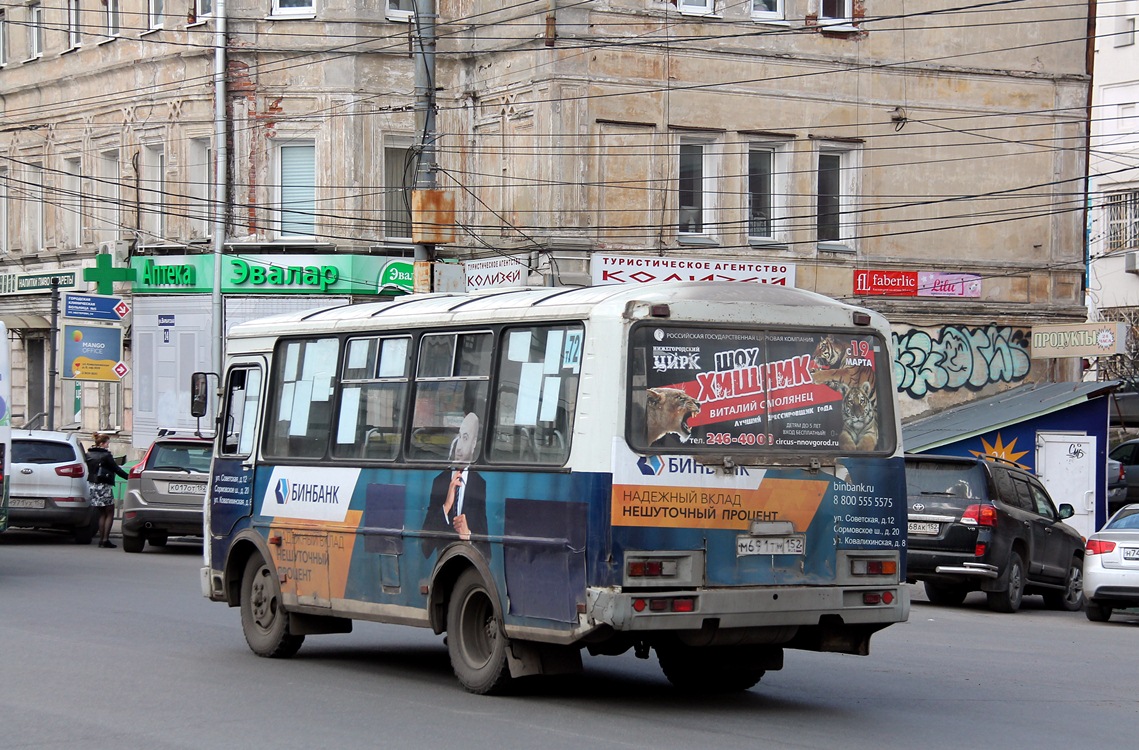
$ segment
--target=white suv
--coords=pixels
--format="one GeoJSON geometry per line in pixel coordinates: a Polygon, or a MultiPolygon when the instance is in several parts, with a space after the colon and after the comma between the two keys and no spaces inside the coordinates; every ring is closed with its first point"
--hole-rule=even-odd
{"type": "Polygon", "coordinates": [[[98,528],[98,515],[90,505],[84,447],[76,435],[71,433],[13,429],[10,469],[9,527],[65,530],[70,532],[79,544],[89,544],[98,528]]]}

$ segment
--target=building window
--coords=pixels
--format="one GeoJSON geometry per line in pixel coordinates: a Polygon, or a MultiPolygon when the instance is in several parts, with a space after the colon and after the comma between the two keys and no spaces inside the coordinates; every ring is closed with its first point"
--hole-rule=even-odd
{"type": "Polygon", "coordinates": [[[820,0],[820,9],[819,18],[820,22],[831,24],[849,24],[853,22],[852,4],[853,0],[820,0]]]}
{"type": "Polygon", "coordinates": [[[844,147],[822,145],[818,153],[816,205],[817,209],[817,242],[849,244],[853,239],[853,225],[849,218],[857,188],[855,182],[856,171],[854,161],[855,152],[844,147]]]}
{"type": "Polygon", "coordinates": [[[0,10],[0,65],[6,65],[8,61],[8,51],[9,47],[8,40],[8,25],[5,11],[0,10]]]}
{"type": "Polygon", "coordinates": [[[1135,44],[1135,28],[1136,22],[1134,17],[1117,18],[1117,30],[1114,41],[1114,47],[1118,48],[1123,47],[1130,46],[1135,44]]]}
{"type": "Polygon", "coordinates": [[[9,204],[8,200],[9,188],[9,174],[7,169],[0,169],[0,255],[7,255],[9,252],[9,204]]]}
{"type": "Polygon", "coordinates": [[[28,55],[29,59],[39,58],[43,52],[43,9],[41,4],[37,3],[28,6],[28,12],[29,16],[28,25],[28,55]]]}
{"type": "Polygon", "coordinates": [[[784,0],[752,0],[752,15],[753,19],[759,21],[784,20],[784,0]]]}
{"type": "Polygon", "coordinates": [[[26,206],[27,228],[24,251],[26,255],[40,253],[44,247],[44,171],[41,164],[29,164],[27,170],[27,194],[28,198],[26,206]]]}
{"type": "Polygon", "coordinates": [[[714,13],[714,0],[677,0],[680,12],[685,14],[700,15],[709,15],[714,13]]]}
{"type": "Polygon", "coordinates": [[[414,0],[387,0],[387,19],[393,21],[409,21],[413,15],[414,11],[414,0]]]}
{"type": "Polygon", "coordinates": [[[81,157],[71,157],[64,160],[63,190],[59,198],[59,204],[63,214],[61,225],[63,230],[63,236],[60,243],[61,247],[72,249],[82,247],[83,211],[82,178],[81,157]]]}
{"type": "Polygon", "coordinates": [[[711,141],[686,138],[679,143],[678,184],[678,232],[683,235],[699,235],[710,234],[713,224],[712,217],[715,209],[714,170],[714,145],[711,141]]]}
{"type": "Polygon", "coordinates": [[[97,230],[97,242],[117,241],[119,236],[120,216],[120,168],[118,150],[109,150],[99,153],[97,174],[98,186],[98,209],[95,213],[98,219],[97,230]]]}
{"type": "Polygon", "coordinates": [[[196,22],[201,21],[207,17],[212,16],[214,4],[212,0],[195,0],[194,17],[191,22],[196,22]]]}
{"type": "Polygon", "coordinates": [[[80,11],[79,4],[80,0],[67,0],[67,20],[68,42],[69,48],[73,49],[79,47],[82,42],[80,19],[80,11]]]}
{"type": "Polygon", "coordinates": [[[149,0],[148,15],[150,30],[163,28],[164,22],[164,0],[149,0]]]}
{"type": "Polygon", "coordinates": [[[119,4],[121,0],[105,0],[104,4],[106,11],[106,35],[110,37],[115,37],[121,32],[120,8],[119,4]]]}
{"type": "Polygon", "coordinates": [[[415,164],[410,147],[386,146],[384,150],[384,236],[389,239],[405,239],[410,241],[412,233],[410,204],[411,198],[411,191],[416,181],[415,164]]]}
{"type": "Polygon", "coordinates": [[[213,177],[215,169],[211,140],[207,138],[195,138],[190,140],[188,168],[188,203],[187,207],[190,224],[191,238],[208,238],[212,234],[214,195],[214,182],[213,177]]]}
{"type": "Polygon", "coordinates": [[[1107,245],[1109,251],[1129,249],[1139,249],[1139,190],[1134,190],[1105,195],[1105,202],[1107,229],[1107,245]]]}
{"type": "Polygon", "coordinates": [[[780,237],[786,213],[785,203],[787,191],[785,183],[788,175],[786,147],[779,143],[754,143],[749,146],[747,170],[747,236],[752,240],[774,240],[780,237]]]}
{"type": "Polygon", "coordinates": [[[142,207],[144,212],[143,223],[144,230],[157,239],[163,239],[166,234],[165,218],[166,212],[165,154],[162,144],[144,146],[142,150],[142,207]]]}
{"type": "Polygon", "coordinates": [[[277,223],[280,237],[315,237],[315,145],[294,143],[280,146],[278,150],[279,188],[278,204],[280,208],[277,223]]]}
{"type": "Polygon", "coordinates": [[[274,0],[273,5],[273,15],[278,16],[312,16],[314,13],[314,4],[315,0],[274,0]]]}

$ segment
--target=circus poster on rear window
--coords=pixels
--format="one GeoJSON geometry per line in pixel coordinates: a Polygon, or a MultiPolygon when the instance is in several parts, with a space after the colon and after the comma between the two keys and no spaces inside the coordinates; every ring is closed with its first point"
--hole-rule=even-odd
{"type": "Polygon", "coordinates": [[[734,330],[645,325],[633,330],[631,348],[629,439],[633,448],[653,452],[703,452],[726,453],[778,450],[842,453],[890,451],[894,446],[892,415],[888,403],[890,366],[884,341],[872,332],[734,330]]]}

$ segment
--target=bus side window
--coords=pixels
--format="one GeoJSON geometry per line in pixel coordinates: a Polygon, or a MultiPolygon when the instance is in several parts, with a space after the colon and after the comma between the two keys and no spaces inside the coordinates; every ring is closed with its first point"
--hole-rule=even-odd
{"type": "Polygon", "coordinates": [[[342,371],[336,434],[333,445],[333,456],[346,458],[359,457],[391,460],[397,457],[404,425],[408,381],[410,337],[374,338],[350,339],[342,371]]]}
{"type": "Polygon", "coordinates": [[[255,367],[237,367],[230,370],[226,388],[224,413],[221,426],[223,431],[222,454],[247,456],[252,453],[257,413],[259,407],[262,375],[261,370],[255,367]]]}
{"type": "Polygon", "coordinates": [[[562,465],[569,457],[569,440],[573,424],[580,368],[580,349],[583,342],[583,329],[579,326],[510,328],[503,332],[500,349],[496,402],[490,451],[491,461],[562,465]]]}
{"type": "Polygon", "coordinates": [[[266,419],[267,434],[264,447],[267,456],[318,458],[326,456],[328,437],[331,431],[332,401],[339,344],[336,338],[286,341],[278,346],[274,356],[273,375],[274,402],[266,419]]]}
{"type": "Polygon", "coordinates": [[[408,447],[408,459],[448,461],[452,444],[466,415],[474,413],[482,432],[488,397],[493,337],[489,332],[426,334],[421,339],[415,378],[415,400],[408,447]]]}

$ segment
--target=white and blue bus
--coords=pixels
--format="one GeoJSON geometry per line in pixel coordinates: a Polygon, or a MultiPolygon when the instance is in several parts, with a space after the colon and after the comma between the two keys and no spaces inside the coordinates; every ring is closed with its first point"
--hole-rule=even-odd
{"type": "MultiPolygon", "coordinates": [[[[655,653],[666,677],[679,688],[728,691],[751,688],[766,671],[781,669],[785,648],[866,655],[872,633],[909,616],[904,580],[905,484],[888,324],[877,314],[801,290],[755,284],[708,282],[500,290],[468,295],[426,295],[277,316],[235,326],[229,334],[207,508],[203,594],[239,609],[246,641],[261,656],[292,656],[308,634],[347,632],[355,619],[420,626],[444,634],[454,671],[468,691],[491,694],[523,675],[579,670],[583,654],[655,653]]],[[[194,414],[206,414],[206,373],[194,373],[194,414]]]]}

